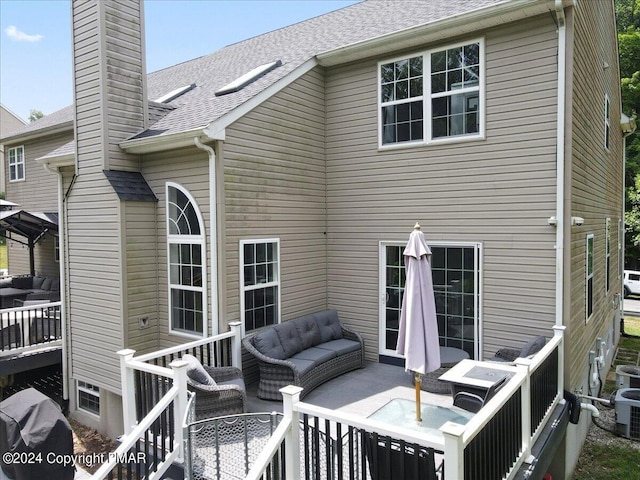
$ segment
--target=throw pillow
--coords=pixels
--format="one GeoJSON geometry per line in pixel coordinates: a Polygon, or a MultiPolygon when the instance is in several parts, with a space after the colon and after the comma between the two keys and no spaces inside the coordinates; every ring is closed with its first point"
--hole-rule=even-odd
{"type": "Polygon", "coordinates": [[[32,288],[35,289],[41,289],[42,287],[42,285],[46,278],[44,277],[38,276],[34,276],[33,279],[32,288]]]}
{"type": "Polygon", "coordinates": [[[203,384],[205,385],[216,386],[216,383],[212,377],[208,373],[204,368],[201,363],[197,358],[190,354],[184,354],[181,359],[188,363],[187,370],[187,376],[195,383],[203,384]]]}

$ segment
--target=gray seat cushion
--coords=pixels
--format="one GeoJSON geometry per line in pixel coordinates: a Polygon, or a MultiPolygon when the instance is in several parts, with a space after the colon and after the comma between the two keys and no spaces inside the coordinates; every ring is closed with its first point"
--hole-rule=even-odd
{"type": "Polygon", "coordinates": [[[308,315],[292,321],[292,323],[296,326],[301,340],[302,348],[305,349],[318,345],[321,341],[320,331],[313,315],[308,315]]]}
{"type": "Polygon", "coordinates": [[[326,310],[313,314],[319,329],[322,343],[342,338],[342,328],[338,318],[337,310],[326,310]]]}
{"type": "Polygon", "coordinates": [[[186,361],[188,363],[187,370],[187,376],[195,383],[201,384],[205,385],[216,386],[216,382],[206,371],[199,360],[191,354],[186,354],[182,356],[182,360],[186,361]]]}
{"type": "Polygon", "coordinates": [[[288,358],[303,350],[302,343],[300,336],[294,322],[285,322],[273,328],[277,334],[284,352],[285,358],[288,358]]]}
{"type": "Polygon", "coordinates": [[[242,391],[246,391],[245,385],[244,381],[242,377],[237,377],[239,378],[233,378],[233,379],[221,382],[218,382],[218,385],[223,385],[221,386],[228,385],[234,385],[240,387],[242,391]]]}
{"type": "Polygon", "coordinates": [[[275,328],[269,328],[264,331],[256,335],[253,339],[253,345],[258,351],[267,357],[282,360],[286,358],[285,353],[275,328]]]}
{"type": "Polygon", "coordinates": [[[300,352],[290,357],[294,359],[298,359],[309,360],[318,363],[322,363],[337,356],[336,351],[329,349],[325,349],[317,347],[311,347],[300,352]]]}
{"type": "Polygon", "coordinates": [[[318,364],[310,360],[291,358],[287,360],[291,362],[295,365],[296,369],[302,376],[318,364]]]}
{"type": "Polygon", "coordinates": [[[319,345],[315,348],[324,349],[332,351],[336,353],[336,355],[341,355],[352,352],[360,350],[360,344],[359,342],[342,338],[342,339],[333,340],[319,345]]]}

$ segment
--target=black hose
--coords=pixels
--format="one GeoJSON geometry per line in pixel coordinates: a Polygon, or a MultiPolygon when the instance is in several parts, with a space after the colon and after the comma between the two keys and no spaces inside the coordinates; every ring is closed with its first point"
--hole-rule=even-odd
{"type": "Polygon", "coordinates": [[[580,401],[577,396],[573,394],[566,390],[564,390],[564,399],[569,403],[570,407],[569,418],[569,422],[573,424],[578,424],[579,422],[581,411],[580,401]]]}

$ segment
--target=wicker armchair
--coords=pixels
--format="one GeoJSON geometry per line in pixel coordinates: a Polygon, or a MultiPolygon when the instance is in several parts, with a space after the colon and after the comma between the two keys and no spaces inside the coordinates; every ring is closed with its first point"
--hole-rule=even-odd
{"type": "Polygon", "coordinates": [[[198,359],[187,353],[181,358],[189,363],[187,370],[187,381],[189,390],[196,394],[195,403],[195,415],[197,421],[221,416],[243,413],[247,411],[247,405],[246,390],[242,373],[240,369],[233,367],[213,367],[203,366],[198,359]]]}

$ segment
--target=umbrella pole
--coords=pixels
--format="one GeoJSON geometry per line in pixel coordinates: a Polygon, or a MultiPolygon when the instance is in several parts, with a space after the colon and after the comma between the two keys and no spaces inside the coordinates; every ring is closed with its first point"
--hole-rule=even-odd
{"type": "Polygon", "coordinates": [[[416,407],[416,421],[420,423],[422,421],[421,414],[421,377],[419,373],[415,371],[415,379],[414,383],[415,387],[416,407]]]}

